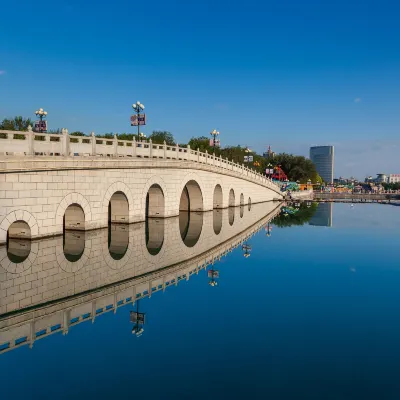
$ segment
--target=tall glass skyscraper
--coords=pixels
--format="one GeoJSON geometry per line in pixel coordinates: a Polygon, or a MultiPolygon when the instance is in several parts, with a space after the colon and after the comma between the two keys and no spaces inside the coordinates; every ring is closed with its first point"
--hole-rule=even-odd
{"type": "Polygon", "coordinates": [[[311,161],[315,164],[317,172],[326,183],[333,183],[334,165],[334,146],[316,146],[310,148],[310,157],[311,161]]]}

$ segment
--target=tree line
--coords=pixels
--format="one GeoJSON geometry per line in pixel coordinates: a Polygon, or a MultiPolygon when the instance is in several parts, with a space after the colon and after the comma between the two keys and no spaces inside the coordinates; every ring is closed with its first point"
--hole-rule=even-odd
{"type": "MultiPolygon", "coordinates": [[[[267,159],[254,151],[247,153],[246,148],[239,145],[235,146],[226,146],[223,148],[211,147],[209,137],[203,136],[191,138],[188,143],[180,143],[179,146],[184,147],[190,145],[191,149],[197,150],[198,149],[202,152],[214,153],[218,157],[226,158],[240,164],[244,163],[245,156],[253,155],[253,162],[246,165],[258,172],[264,174],[266,169],[280,165],[290,181],[298,181],[305,184],[309,179],[314,183],[322,183],[322,179],[318,174],[312,161],[303,156],[299,156],[285,153],[277,154],[272,158],[267,159]]],[[[18,116],[10,119],[6,118],[0,124],[0,130],[28,131],[28,125],[33,126],[34,122],[29,118],[25,118],[18,116]]],[[[164,144],[164,140],[167,145],[176,145],[175,139],[172,133],[168,131],[153,131],[146,139],[151,139],[154,144],[164,144]]],[[[128,133],[120,133],[116,135],[119,140],[125,140],[132,141],[134,137],[138,141],[138,134],[128,133]]],[[[101,138],[114,139],[114,133],[95,134],[97,138],[101,138]]],[[[73,136],[89,136],[81,131],[74,131],[69,134],[73,136]]],[[[48,133],[61,134],[61,129],[49,130],[48,133]]]]}

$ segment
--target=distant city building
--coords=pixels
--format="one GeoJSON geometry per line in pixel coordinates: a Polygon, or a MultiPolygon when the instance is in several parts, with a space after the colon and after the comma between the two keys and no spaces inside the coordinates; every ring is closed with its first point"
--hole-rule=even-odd
{"type": "Polygon", "coordinates": [[[372,176],[367,177],[365,180],[366,183],[378,183],[376,184],[383,183],[396,183],[400,182],[400,174],[389,174],[389,175],[382,173],[378,173],[380,174],[377,174],[376,178],[372,178],[372,176]]]}
{"type": "Polygon", "coordinates": [[[357,179],[353,177],[347,178],[339,177],[334,179],[333,182],[336,185],[347,185],[354,184],[359,181],[357,179]]]}
{"type": "Polygon", "coordinates": [[[388,183],[396,183],[400,182],[400,174],[389,174],[388,181],[388,183]]]}
{"type": "Polygon", "coordinates": [[[321,177],[326,183],[333,183],[334,163],[334,146],[315,146],[310,148],[310,159],[314,164],[318,173],[321,177]]]}
{"type": "Polygon", "coordinates": [[[378,173],[380,174],[377,174],[377,176],[374,181],[376,183],[386,183],[388,179],[386,174],[382,173],[378,173]]]}
{"type": "Polygon", "coordinates": [[[270,146],[268,146],[268,151],[263,153],[263,157],[267,159],[272,159],[274,158],[276,153],[272,151],[270,146]]]}

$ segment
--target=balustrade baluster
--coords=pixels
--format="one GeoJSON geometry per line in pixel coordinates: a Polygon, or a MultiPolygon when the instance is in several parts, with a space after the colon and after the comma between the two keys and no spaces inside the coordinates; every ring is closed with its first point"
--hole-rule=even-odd
{"type": "Polygon", "coordinates": [[[91,155],[94,156],[96,156],[96,140],[94,132],[91,132],[91,137],[92,151],[91,155]]]}

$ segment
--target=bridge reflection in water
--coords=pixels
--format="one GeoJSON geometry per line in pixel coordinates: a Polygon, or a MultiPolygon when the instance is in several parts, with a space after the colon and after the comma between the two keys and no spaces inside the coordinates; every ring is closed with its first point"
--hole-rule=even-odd
{"type": "Polygon", "coordinates": [[[214,264],[234,248],[240,246],[279,213],[280,205],[269,202],[251,206],[250,211],[242,207],[233,207],[202,213],[183,211],[180,216],[166,219],[148,218],[146,222],[128,225],[111,222],[109,228],[93,231],[65,231],[64,235],[31,242],[17,239],[10,240],[7,246],[0,247],[0,281],[4,290],[0,291],[0,353],[25,344],[33,345],[34,341],[57,332],[68,333],[70,327],[88,320],[94,321],[97,316],[112,310],[116,312],[119,307],[151,295],[183,280],[214,264]]]}

